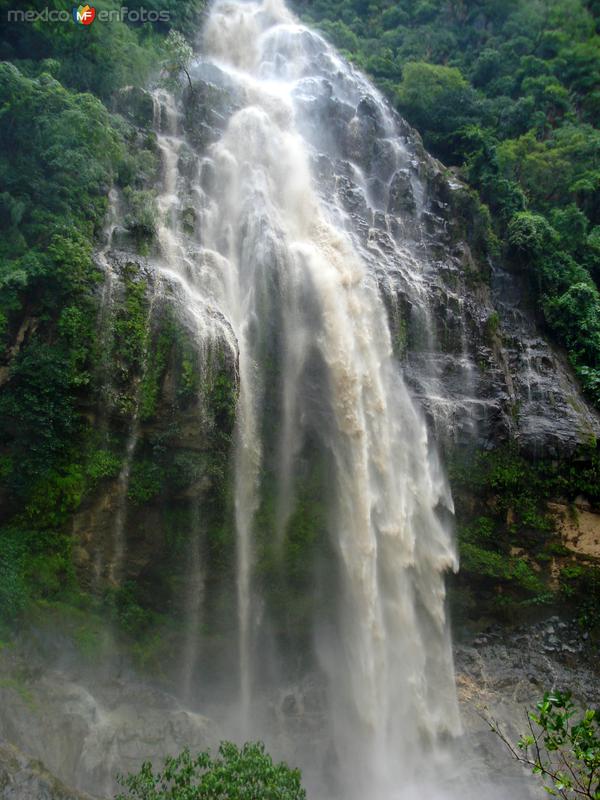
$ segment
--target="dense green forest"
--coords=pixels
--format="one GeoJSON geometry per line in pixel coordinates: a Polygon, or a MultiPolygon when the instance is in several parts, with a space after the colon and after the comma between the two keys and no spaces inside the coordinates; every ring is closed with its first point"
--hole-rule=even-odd
{"type": "Polygon", "coordinates": [[[527,271],[540,302],[547,327],[567,350],[587,393],[600,406],[600,131],[600,4],[595,0],[434,0],[388,2],[384,0],[300,0],[297,4],[304,18],[317,26],[359,67],[369,74],[398,109],[422,134],[426,147],[446,164],[458,168],[460,176],[479,191],[492,214],[500,251],[519,270],[527,271]]]}
{"type": "MultiPolygon", "coordinates": [[[[171,25],[195,34],[201,22],[201,2],[144,2],[145,9],[170,10],[171,23],[132,25],[119,21],[85,27],[63,22],[7,22],[7,13],[15,3],[5,0],[0,3],[0,364],[0,520],[2,544],[0,555],[0,624],[16,617],[31,597],[52,598],[77,591],[64,523],[96,481],[118,472],[119,460],[99,447],[81,405],[102,357],[96,322],[96,291],[101,275],[91,258],[104,226],[110,186],[115,184],[125,191],[138,215],[143,216],[144,184],[158,165],[151,141],[140,140],[134,125],[113,111],[116,93],[123,86],[144,86],[157,71],[171,25]]],[[[127,336],[125,360],[133,369],[137,356],[135,334],[141,313],[140,298],[132,297],[122,333],[127,336]]],[[[20,10],[65,9],[62,3],[20,2],[20,10]]],[[[98,2],[96,9],[118,9],[117,2],[98,2]]],[[[130,221],[132,229],[141,226],[137,218],[130,221]]]]}

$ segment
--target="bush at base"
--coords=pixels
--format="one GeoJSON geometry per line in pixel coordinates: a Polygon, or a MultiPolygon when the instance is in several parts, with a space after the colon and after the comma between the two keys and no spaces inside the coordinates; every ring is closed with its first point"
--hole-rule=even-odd
{"type": "Polygon", "coordinates": [[[126,793],[119,794],[115,800],[305,800],[306,794],[301,785],[301,775],[299,770],[290,768],[284,763],[274,764],[272,759],[265,751],[263,743],[248,743],[239,748],[234,743],[222,742],[219,748],[219,755],[213,759],[208,751],[193,757],[187,749],[179,756],[166,758],[163,770],[155,773],[150,762],[145,762],[139,773],[120,779],[126,793]]]}

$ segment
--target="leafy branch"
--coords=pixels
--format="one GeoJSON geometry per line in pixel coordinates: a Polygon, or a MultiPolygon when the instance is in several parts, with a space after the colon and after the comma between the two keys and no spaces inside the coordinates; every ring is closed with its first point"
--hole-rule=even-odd
{"type": "Polygon", "coordinates": [[[190,66],[193,59],[193,50],[182,34],[178,31],[172,29],[169,33],[164,45],[165,56],[162,64],[165,75],[164,82],[168,88],[174,88],[178,82],[181,72],[186,76],[190,90],[193,95],[194,89],[189,71],[190,66]]]}
{"type": "Polygon", "coordinates": [[[600,711],[587,709],[579,719],[575,720],[576,710],[569,692],[545,693],[542,700],[536,704],[536,711],[527,713],[528,733],[522,735],[516,744],[512,743],[496,719],[482,715],[489,727],[501,740],[515,760],[531,769],[534,774],[542,776],[546,784],[544,788],[550,795],[568,800],[576,798],[588,798],[600,800],[600,711]]]}

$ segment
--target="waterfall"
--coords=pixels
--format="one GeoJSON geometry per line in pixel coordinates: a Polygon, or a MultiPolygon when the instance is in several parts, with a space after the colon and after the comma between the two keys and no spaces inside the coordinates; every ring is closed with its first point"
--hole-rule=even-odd
{"type": "MultiPolygon", "coordinates": [[[[267,676],[285,670],[280,645],[270,633],[269,610],[256,569],[261,533],[256,519],[267,491],[267,475],[274,475],[274,535],[283,554],[303,469],[315,450],[324,461],[328,488],[326,519],[333,564],[315,564],[315,593],[333,598],[323,619],[314,619],[313,642],[316,667],[326,679],[337,789],[344,798],[385,798],[415,795],[440,740],[459,727],[445,600],[444,573],[458,566],[448,522],[453,503],[421,413],[411,396],[393,354],[388,314],[381,290],[384,253],[358,231],[341,193],[350,182],[360,201],[385,221],[385,235],[430,338],[431,326],[418,247],[425,194],[391,112],[377,91],[318,35],[299,23],[280,1],[216,0],[206,21],[202,52],[191,73],[233,96],[232,111],[217,138],[198,155],[194,175],[183,180],[177,171],[184,138],[175,102],[162,92],[157,95],[157,133],[164,166],[163,191],[159,199],[159,269],[181,287],[202,338],[221,334],[239,359],[239,385],[234,464],[238,678],[237,729],[241,737],[255,736],[267,676]],[[360,159],[359,144],[367,126],[377,126],[379,147],[386,150],[385,167],[374,177],[360,159]],[[327,125],[326,104],[336,102],[348,117],[345,153],[327,125]],[[184,203],[194,203],[199,222],[194,235],[182,232],[178,217],[184,203]],[[413,216],[389,213],[400,191],[411,191],[413,216]],[[341,170],[330,182],[317,179],[322,154],[341,170]]],[[[187,602],[199,619],[199,605],[187,602]]]]}

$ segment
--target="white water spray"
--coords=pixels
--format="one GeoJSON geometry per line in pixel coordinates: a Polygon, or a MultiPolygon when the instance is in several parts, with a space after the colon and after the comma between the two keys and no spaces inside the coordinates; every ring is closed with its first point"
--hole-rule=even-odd
{"type": "MultiPolygon", "coordinates": [[[[260,598],[255,581],[256,518],[268,453],[275,452],[277,478],[276,533],[283,541],[292,510],[299,457],[308,434],[317,441],[330,466],[329,532],[337,560],[335,582],[338,594],[328,622],[315,629],[316,656],[327,679],[332,739],[338,765],[338,788],[347,798],[403,797],[399,786],[415,786],[443,733],[456,731],[459,726],[445,608],[444,572],[456,567],[456,557],[442,509],[452,507],[447,484],[428,441],[427,430],[394,361],[386,311],[375,276],[339,195],[320,193],[313,170],[321,146],[334,155],[337,146],[325,124],[315,123],[314,109],[326,97],[352,109],[346,150],[358,149],[364,119],[358,111],[363,103],[377,116],[393,163],[385,177],[388,192],[394,173],[404,167],[407,156],[385,103],[367,81],[338,57],[322,38],[299,24],[278,0],[255,2],[217,0],[205,27],[203,57],[195,68],[233,93],[236,107],[219,138],[203,153],[191,195],[196,198],[200,232],[193,242],[180,232],[177,164],[182,144],[173,102],[162,98],[159,142],[165,171],[159,231],[163,271],[182,285],[203,335],[214,333],[216,317],[229,323],[219,330],[240,360],[235,459],[235,504],[239,672],[239,730],[244,738],[254,733],[263,665],[258,640],[260,598]],[[265,418],[273,397],[280,410],[278,420],[265,418]],[[207,165],[212,176],[207,186],[200,176],[207,165]]],[[[417,299],[424,295],[418,262],[406,247],[407,278],[417,299]]],[[[366,196],[370,191],[361,165],[344,162],[366,196]]],[[[417,206],[423,208],[423,189],[413,176],[417,206]]]]}
{"type": "Polygon", "coordinates": [[[430,451],[426,429],[395,366],[385,311],[377,286],[349,234],[338,224],[346,216],[334,197],[326,203],[317,193],[311,167],[315,143],[304,136],[307,125],[299,98],[315,91],[315,79],[333,77],[344,100],[357,103],[367,91],[390,129],[394,127],[379,96],[317,36],[296,23],[281,3],[218,2],[212,9],[205,32],[206,57],[238,88],[243,105],[231,118],[221,140],[211,147],[215,191],[209,196],[204,231],[204,246],[221,254],[227,274],[219,300],[236,333],[240,355],[240,397],[236,475],[236,517],[238,537],[238,599],[240,619],[241,702],[244,715],[250,714],[255,656],[252,641],[252,531],[258,496],[262,449],[261,423],[268,378],[264,362],[265,342],[274,318],[280,320],[284,354],[280,362],[283,404],[280,445],[280,524],[283,529],[289,509],[294,459],[306,423],[315,428],[331,458],[335,474],[330,526],[340,565],[342,591],[333,636],[321,635],[318,647],[321,664],[328,676],[334,741],[351,796],[391,792],[411,772],[423,743],[458,727],[452,665],[444,609],[444,571],[457,565],[450,537],[437,512],[440,506],[451,505],[445,482],[430,451]],[[319,386],[328,420],[307,420],[299,387],[316,356],[324,369],[319,386]]]}

